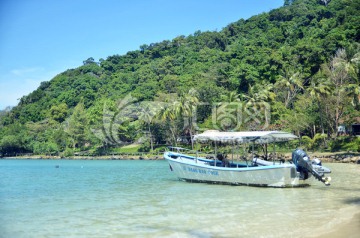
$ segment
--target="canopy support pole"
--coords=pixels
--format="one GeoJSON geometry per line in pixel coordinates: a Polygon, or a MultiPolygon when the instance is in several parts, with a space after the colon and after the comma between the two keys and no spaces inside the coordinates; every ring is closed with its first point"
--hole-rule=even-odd
{"type": "Polygon", "coordinates": [[[232,165],[234,162],[234,141],[232,144],[232,165]]]}
{"type": "Polygon", "coordinates": [[[253,163],[255,157],[254,150],[255,141],[253,141],[252,148],[252,161],[251,162],[253,163]]]}
{"type": "Polygon", "coordinates": [[[248,164],[247,155],[246,144],[243,144],[244,157],[245,159],[246,165],[248,168],[248,164]]]}
{"type": "Polygon", "coordinates": [[[265,146],[265,157],[267,161],[268,159],[268,144],[267,143],[263,146],[265,146]]]}
{"type": "Polygon", "coordinates": [[[214,155],[215,159],[214,161],[214,165],[216,168],[217,160],[217,145],[216,141],[214,141],[215,145],[215,157],[214,155]]]}
{"type": "Polygon", "coordinates": [[[240,162],[239,158],[240,154],[240,148],[238,143],[236,146],[236,150],[238,151],[236,159],[237,161],[236,166],[238,169],[239,162],[240,162]]]}
{"type": "Polygon", "coordinates": [[[275,165],[276,151],[275,141],[273,144],[273,164],[275,165]]]}

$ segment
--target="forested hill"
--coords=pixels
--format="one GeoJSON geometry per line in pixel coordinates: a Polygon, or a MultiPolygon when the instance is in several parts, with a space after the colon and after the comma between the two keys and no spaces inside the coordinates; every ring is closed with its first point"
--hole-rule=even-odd
{"type": "MultiPolygon", "coordinates": [[[[117,102],[130,94],[139,101],[154,101],[179,102],[206,103],[239,101],[243,103],[243,109],[256,103],[267,103],[271,108],[271,120],[266,116],[265,121],[268,129],[278,129],[291,131],[309,137],[309,146],[314,146],[317,133],[328,136],[335,134],[338,126],[342,123],[347,125],[357,120],[359,108],[359,76],[360,0],[286,0],[283,7],[229,24],[220,31],[208,32],[198,31],[188,36],[179,36],[173,39],[147,45],[141,45],[138,50],[97,60],[91,58],[84,60],[83,65],[75,69],[69,69],[46,82],[42,82],[39,88],[28,95],[21,98],[19,104],[8,113],[1,116],[0,133],[0,148],[3,154],[15,152],[58,153],[65,151],[97,149],[102,146],[115,145],[108,139],[103,141],[92,133],[96,130],[104,131],[104,104],[115,110],[117,102]]],[[[145,131],[152,136],[151,147],[156,144],[176,142],[177,138],[193,133],[202,128],[214,128],[211,118],[211,107],[203,107],[198,110],[198,128],[189,127],[184,130],[184,125],[179,125],[180,116],[189,116],[182,110],[173,110],[181,113],[172,113],[168,110],[167,122],[157,123],[149,121],[145,123],[137,118],[121,123],[116,130],[117,135],[111,135],[129,143],[136,142],[140,137],[140,131],[145,131]]],[[[262,129],[261,125],[244,120],[239,129],[262,129]]],[[[149,150],[149,143],[143,142],[142,150],[149,150]]]]}

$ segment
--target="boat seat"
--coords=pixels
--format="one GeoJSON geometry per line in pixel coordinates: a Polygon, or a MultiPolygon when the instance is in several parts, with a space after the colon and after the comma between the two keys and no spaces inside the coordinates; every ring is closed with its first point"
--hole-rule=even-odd
{"type": "Polygon", "coordinates": [[[174,155],[170,155],[171,158],[176,159],[180,156],[174,155]]]}
{"type": "Polygon", "coordinates": [[[252,162],[253,162],[254,165],[265,166],[273,165],[273,162],[267,161],[257,158],[253,158],[252,162]]]}

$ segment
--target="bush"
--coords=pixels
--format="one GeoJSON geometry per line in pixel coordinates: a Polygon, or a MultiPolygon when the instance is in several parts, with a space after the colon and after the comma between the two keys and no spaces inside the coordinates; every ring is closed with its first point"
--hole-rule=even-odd
{"type": "Polygon", "coordinates": [[[339,151],[347,151],[360,152],[360,137],[355,137],[345,136],[343,137],[339,137],[334,140],[330,142],[330,148],[332,152],[339,151]]]}
{"type": "Polygon", "coordinates": [[[48,155],[46,154],[51,155],[56,154],[59,150],[57,144],[52,142],[35,142],[33,145],[33,153],[39,155],[43,154],[48,155]]]}
{"type": "Polygon", "coordinates": [[[68,148],[68,146],[62,154],[62,157],[69,157],[74,155],[74,152],[72,148],[68,148]]]}
{"type": "Polygon", "coordinates": [[[301,138],[305,148],[309,150],[315,150],[320,148],[323,147],[323,143],[324,141],[327,137],[327,135],[318,133],[311,139],[310,137],[306,136],[304,136],[301,138]]]}
{"type": "Polygon", "coordinates": [[[150,142],[149,141],[145,141],[147,142],[144,142],[138,150],[140,152],[150,152],[151,148],[150,142]]]}

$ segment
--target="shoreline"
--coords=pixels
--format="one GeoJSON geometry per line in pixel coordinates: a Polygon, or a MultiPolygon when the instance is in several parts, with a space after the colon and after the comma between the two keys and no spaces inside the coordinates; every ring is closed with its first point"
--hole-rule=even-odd
{"type": "Polygon", "coordinates": [[[126,156],[73,156],[67,157],[53,156],[33,155],[31,156],[14,156],[4,157],[0,158],[0,159],[7,160],[164,160],[163,156],[155,155],[157,156],[150,156],[150,157],[145,155],[143,156],[134,156],[130,155],[126,156]]]}
{"type": "Polygon", "coordinates": [[[329,230],[329,232],[323,233],[319,235],[313,237],[322,238],[334,238],[343,237],[352,238],[356,238],[359,236],[360,232],[360,213],[355,213],[350,219],[350,220],[343,222],[341,222],[337,228],[329,230]]]}
{"type": "Polygon", "coordinates": [[[317,158],[326,163],[351,163],[360,164],[360,153],[358,152],[354,152],[349,151],[345,152],[328,152],[324,153],[320,152],[307,152],[310,157],[313,158],[317,158]]]}
{"type": "MultiPolygon", "coordinates": [[[[139,155],[134,155],[128,154],[126,155],[117,155],[95,156],[91,156],[77,155],[66,157],[57,156],[37,155],[28,155],[12,156],[8,156],[0,157],[0,159],[13,159],[26,160],[24,159],[33,160],[164,160],[163,156],[162,154],[154,155],[145,155],[147,154],[139,155]]],[[[324,163],[347,163],[360,164],[360,153],[356,152],[336,152],[332,153],[326,152],[328,153],[314,152],[307,152],[311,159],[315,158],[319,159],[324,163]]],[[[287,161],[291,161],[291,153],[285,153],[283,154],[279,153],[279,158],[283,158],[287,161]]]]}

